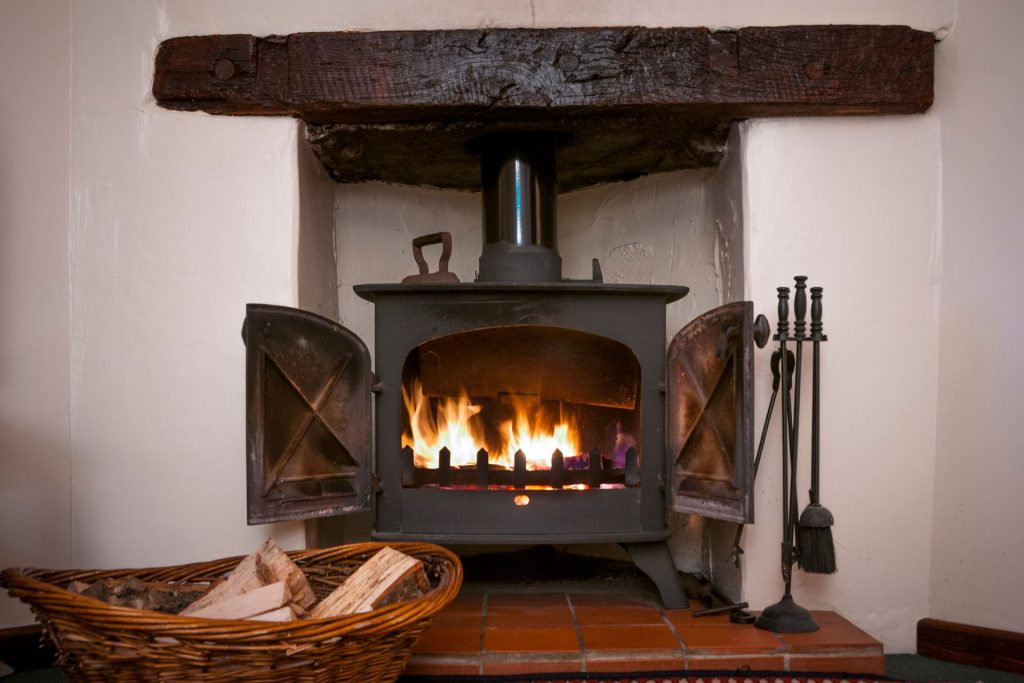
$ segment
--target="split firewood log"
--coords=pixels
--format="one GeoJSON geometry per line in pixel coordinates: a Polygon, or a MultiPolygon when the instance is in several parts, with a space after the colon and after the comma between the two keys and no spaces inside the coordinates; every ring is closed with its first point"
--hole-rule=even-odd
{"type": "Polygon", "coordinates": [[[274,581],[286,581],[292,594],[292,602],[305,610],[316,602],[316,597],[304,573],[273,540],[268,538],[258,551],[261,560],[271,575],[274,581]]]}
{"type": "Polygon", "coordinates": [[[281,581],[257,588],[233,597],[220,600],[202,609],[190,612],[188,616],[198,618],[221,619],[247,619],[275,611],[287,606],[292,597],[286,581],[281,581]]]}
{"type": "Polygon", "coordinates": [[[277,609],[250,617],[247,619],[254,621],[281,622],[293,621],[298,618],[293,606],[290,604],[277,609]]]}
{"type": "Polygon", "coordinates": [[[193,616],[198,612],[221,601],[235,597],[269,584],[284,581],[288,584],[294,605],[302,609],[308,608],[316,601],[316,597],[304,573],[273,540],[268,538],[257,550],[245,557],[223,581],[210,587],[207,593],[180,613],[184,616],[193,616]]]}
{"type": "Polygon", "coordinates": [[[97,599],[112,605],[157,611],[163,613],[176,614],[198,598],[207,590],[206,586],[157,582],[144,582],[134,576],[121,579],[106,579],[88,583],[80,581],[71,582],[67,587],[69,591],[97,599]]]}
{"type": "Polygon", "coordinates": [[[376,608],[421,596],[430,590],[422,561],[386,546],[372,557],[348,577],[345,582],[311,610],[310,618],[323,618],[368,612],[376,608]]]}
{"type": "Polygon", "coordinates": [[[181,611],[180,616],[192,616],[197,612],[221,601],[239,596],[245,593],[275,582],[273,575],[264,564],[259,549],[245,557],[223,581],[214,584],[200,597],[181,611]]]}

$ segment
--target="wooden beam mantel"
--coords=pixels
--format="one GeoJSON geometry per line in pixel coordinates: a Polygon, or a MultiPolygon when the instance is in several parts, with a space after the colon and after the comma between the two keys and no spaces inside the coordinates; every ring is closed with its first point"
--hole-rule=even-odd
{"type": "Polygon", "coordinates": [[[479,187],[479,170],[470,141],[488,133],[513,130],[556,130],[566,134],[559,159],[559,185],[564,190],[656,172],[714,165],[719,161],[731,122],[757,116],[815,116],[918,113],[931,106],[933,89],[934,40],[932,34],[898,26],[792,26],[713,31],[703,28],[640,28],[510,29],[313,33],[258,38],[250,35],[217,35],[165,40],[157,54],[153,91],[158,103],[165,108],[222,114],[294,116],[306,120],[311,144],[339,182],[378,180],[469,189],[479,187]]]}

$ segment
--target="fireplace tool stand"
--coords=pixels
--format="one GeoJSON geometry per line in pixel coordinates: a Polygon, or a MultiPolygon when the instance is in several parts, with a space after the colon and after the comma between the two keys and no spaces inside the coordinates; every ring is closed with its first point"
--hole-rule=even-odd
{"type": "Polygon", "coordinates": [[[796,287],[794,336],[789,336],[789,287],[778,287],[778,333],[775,338],[780,344],[781,376],[788,377],[790,359],[787,349],[787,343],[791,338],[796,344],[795,364],[796,363],[792,402],[788,382],[781,382],[782,444],[782,489],[783,539],[781,549],[781,568],[785,585],[784,594],[780,601],[767,607],[755,621],[755,627],[778,633],[803,633],[816,631],[820,628],[808,610],[795,602],[792,595],[792,570],[799,550],[795,543],[796,529],[798,522],[797,479],[802,343],[806,337],[806,276],[796,276],[796,287]]]}

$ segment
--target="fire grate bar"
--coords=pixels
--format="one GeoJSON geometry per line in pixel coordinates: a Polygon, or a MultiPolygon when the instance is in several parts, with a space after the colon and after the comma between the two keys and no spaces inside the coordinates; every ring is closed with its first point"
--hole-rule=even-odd
{"type": "Polygon", "coordinates": [[[526,455],[520,450],[515,453],[513,469],[490,465],[488,452],[484,448],[478,451],[475,465],[452,466],[450,449],[444,447],[438,452],[438,468],[416,467],[413,449],[407,446],[401,450],[402,472],[402,486],[406,488],[419,488],[427,486],[487,489],[492,488],[503,488],[524,489],[532,487],[549,487],[554,489],[573,488],[598,488],[603,484],[621,485],[628,487],[640,487],[639,457],[636,448],[631,447],[626,451],[624,469],[606,468],[600,449],[595,448],[590,451],[586,469],[566,469],[564,456],[558,448],[552,453],[550,470],[528,470],[526,466],[526,455]]]}

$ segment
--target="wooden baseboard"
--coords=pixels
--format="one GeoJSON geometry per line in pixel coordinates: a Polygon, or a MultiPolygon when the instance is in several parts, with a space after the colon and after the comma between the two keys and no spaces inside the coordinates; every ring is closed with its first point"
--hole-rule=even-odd
{"type": "Polygon", "coordinates": [[[37,624],[28,626],[0,629],[0,660],[16,671],[25,671],[50,667],[55,665],[57,652],[48,639],[44,639],[42,627],[37,624]]]}
{"type": "Polygon", "coordinates": [[[917,625],[917,654],[924,656],[962,664],[966,664],[1015,673],[1024,673],[1024,633],[986,628],[927,618],[919,621],[917,625]]]}

